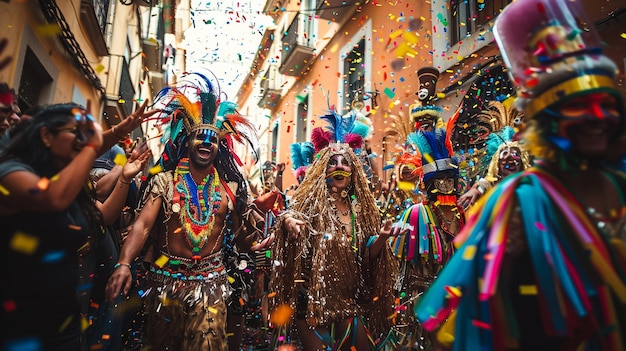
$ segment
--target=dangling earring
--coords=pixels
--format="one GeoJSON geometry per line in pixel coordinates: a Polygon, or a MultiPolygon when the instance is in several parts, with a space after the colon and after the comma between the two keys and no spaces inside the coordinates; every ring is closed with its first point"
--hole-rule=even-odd
{"type": "Polygon", "coordinates": [[[346,189],[342,190],[340,194],[341,198],[346,198],[348,195],[348,193],[346,189]]]}

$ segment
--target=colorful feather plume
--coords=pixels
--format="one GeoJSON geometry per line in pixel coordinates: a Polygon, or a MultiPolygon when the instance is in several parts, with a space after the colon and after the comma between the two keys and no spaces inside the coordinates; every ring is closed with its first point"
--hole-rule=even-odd
{"type": "Polygon", "coordinates": [[[176,163],[185,152],[184,141],[189,134],[195,130],[202,129],[211,129],[218,133],[220,138],[227,137],[226,143],[231,147],[232,143],[231,138],[236,141],[250,144],[254,159],[258,159],[256,130],[253,124],[238,112],[234,103],[219,101],[220,91],[216,91],[213,84],[206,73],[194,72],[183,76],[175,86],[165,88],[158,93],[154,100],[154,107],[162,109],[153,126],[161,132],[161,143],[163,150],[159,163],[162,169],[166,170],[176,163]]]}
{"type": "Polygon", "coordinates": [[[355,111],[351,111],[343,116],[333,110],[327,114],[319,118],[327,122],[327,126],[315,128],[312,132],[311,137],[316,153],[333,142],[349,144],[351,148],[356,149],[362,148],[363,140],[371,135],[372,129],[372,123],[367,117],[355,111]]]}

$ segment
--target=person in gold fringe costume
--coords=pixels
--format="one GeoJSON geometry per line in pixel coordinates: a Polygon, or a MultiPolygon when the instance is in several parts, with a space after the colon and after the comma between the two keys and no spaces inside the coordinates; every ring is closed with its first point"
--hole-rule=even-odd
{"type": "Polygon", "coordinates": [[[275,240],[272,251],[275,270],[269,285],[274,307],[287,305],[295,311],[295,326],[305,351],[326,349],[339,350],[375,350],[375,340],[388,331],[389,316],[393,314],[393,281],[398,273],[387,242],[391,232],[391,220],[381,226],[381,215],[369,187],[361,161],[357,155],[362,145],[363,136],[358,134],[361,127],[354,113],[343,116],[334,113],[321,117],[331,124],[324,130],[320,127],[313,131],[312,138],[317,154],[307,171],[305,178],[292,197],[289,208],[278,219],[274,228],[275,240]]]}

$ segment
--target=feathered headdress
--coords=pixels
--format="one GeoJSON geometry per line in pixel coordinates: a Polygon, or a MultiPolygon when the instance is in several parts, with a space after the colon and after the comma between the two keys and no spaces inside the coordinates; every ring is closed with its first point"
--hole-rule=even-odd
{"type": "Polygon", "coordinates": [[[416,150],[422,160],[422,165],[420,173],[422,182],[427,182],[433,179],[442,172],[451,172],[455,175],[458,175],[458,166],[456,158],[453,157],[453,152],[451,148],[451,144],[447,141],[447,135],[446,130],[442,128],[438,128],[431,132],[427,132],[420,130],[410,134],[407,138],[407,143],[416,150]]]}
{"type": "Polygon", "coordinates": [[[165,170],[173,168],[186,151],[184,144],[187,137],[198,130],[209,130],[215,132],[221,140],[225,140],[230,149],[232,143],[231,138],[240,142],[246,142],[253,146],[252,151],[256,157],[256,135],[254,127],[247,119],[239,114],[234,103],[230,102],[221,102],[219,87],[215,89],[213,84],[206,74],[197,72],[185,74],[176,85],[165,88],[158,93],[154,100],[154,106],[162,110],[153,126],[161,130],[161,144],[164,149],[158,164],[165,170]]]}
{"type": "Polygon", "coordinates": [[[332,109],[330,112],[320,118],[328,123],[326,127],[318,127],[312,130],[311,140],[316,153],[333,143],[344,143],[349,144],[351,148],[357,150],[362,148],[363,140],[371,135],[372,128],[370,119],[355,111],[351,111],[347,114],[342,116],[332,109]]]}

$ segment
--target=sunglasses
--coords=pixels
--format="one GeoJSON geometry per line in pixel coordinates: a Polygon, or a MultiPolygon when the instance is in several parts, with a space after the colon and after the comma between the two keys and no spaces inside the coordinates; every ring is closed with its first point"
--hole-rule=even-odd
{"type": "Polygon", "coordinates": [[[94,122],[95,122],[95,120],[91,114],[90,114],[85,110],[77,108],[72,108],[72,113],[79,124],[82,123],[86,122],[88,120],[94,122]]]}

